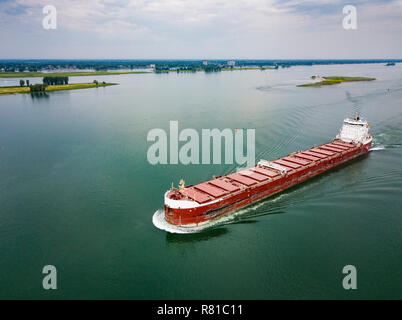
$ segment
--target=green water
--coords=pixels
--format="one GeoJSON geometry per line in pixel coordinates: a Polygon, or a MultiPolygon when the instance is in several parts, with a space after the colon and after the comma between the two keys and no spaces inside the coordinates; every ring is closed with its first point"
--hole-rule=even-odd
{"type": "MultiPolygon", "coordinates": [[[[85,298],[173,299],[372,298],[402,298],[402,65],[387,67],[380,64],[300,67],[265,71],[238,71],[213,74],[152,74],[96,77],[100,81],[119,82],[120,86],[52,93],[47,97],[33,98],[29,95],[0,96],[0,298],[78,299],[85,298]],[[344,117],[354,115],[357,110],[370,121],[376,152],[247,209],[230,222],[198,234],[183,235],[167,233],[154,227],[152,220],[153,213],[163,207],[163,193],[183,177],[189,185],[236,169],[236,165],[150,165],[145,157],[150,144],[146,140],[147,132],[154,128],[168,129],[170,120],[179,120],[179,129],[190,128],[256,128],[256,158],[270,159],[331,140],[338,132],[344,117]],[[375,76],[377,81],[345,84],[319,88],[296,88],[297,84],[309,82],[311,75],[375,76]],[[58,273],[58,290],[47,291],[42,288],[42,267],[50,264],[56,266],[58,273]],[[343,266],[356,265],[358,290],[345,291],[342,286],[343,266]]],[[[73,82],[87,81],[78,77],[73,82]]]]}

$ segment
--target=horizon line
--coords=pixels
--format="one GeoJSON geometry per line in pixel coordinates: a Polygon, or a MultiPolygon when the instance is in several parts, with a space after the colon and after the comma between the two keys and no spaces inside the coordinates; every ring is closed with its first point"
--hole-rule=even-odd
{"type": "Polygon", "coordinates": [[[81,60],[96,61],[109,60],[148,61],[150,60],[155,61],[199,61],[210,60],[214,61],[225,60],[250,61],[248,60],[261,61],[401,61],[402,63],[402,58],[335,58],[337,59],[331,58],[0,58],[0,61],[8,61],[39,60],[57,60],[72,61],[81,60]]]}

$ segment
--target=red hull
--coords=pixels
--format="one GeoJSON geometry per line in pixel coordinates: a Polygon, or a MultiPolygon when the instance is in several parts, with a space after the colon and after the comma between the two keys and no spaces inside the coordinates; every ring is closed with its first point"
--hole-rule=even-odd
{"type": "Polygon", "coordinates": [[[173,208],[165,204],[165,220],[173,225],[188,226],[196,226],[222,217],[227,214],[284,190],[369,152],[371,142],[364,145],[360,144],[356,145],[334,140],[333,142],[307,150],[295,153],[289,156],[272,161],[286,169],[286,174],[280,174],[271,168],[267,168],[261,165],[222,177],[218,177],[212,180],[194,186],[186,187],[184,195],[172,190],[165,196],[169,198],[181,197],[187,199],[191,198],[197,205],[192,207],[184,208],[173,208]]]}

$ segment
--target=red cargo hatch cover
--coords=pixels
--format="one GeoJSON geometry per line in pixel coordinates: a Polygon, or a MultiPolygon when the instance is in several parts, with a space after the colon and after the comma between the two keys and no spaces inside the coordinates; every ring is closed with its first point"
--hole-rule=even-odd
{"type": "Polygon", "coordinates": [[[232,184],[223,180],[217,179],[209,181],[210,184],[214,185],[223,189],[227,191],[232,192],[236,191],[240,189],[239,187],[232,184]]]}
{"type": "Polygon", "coordinates": [[[316,152],[329,156],[331,156],[335,154],[335,152],[329,151],[324,149],[316,148],[315,149],[311,149],[311,151],[316,152]]]}
{"type": "Polygon", "coordinates": [[[273,161],[273,162],[278,164],[281,165],[295,169],[300,168],[301,166],[297,164],[280,159],[278,160],[273,161]]]}
{"type": "Polygon", "coordinates": [[[349,149],[348,147],[343,146],[330,143],[325,146],[327,146],[340,150],[345,151],[349,149]]]}
{"type": "Polygon", "coordinates": [[[257,183],[258,182],[252,179],[244,176],[243,176],[237,173],[234,173],[227,176],[227,177],[233,180],[241,183],[247,186],[249,186],[253,185],[257,183]]]}
{"type": "Polygon", "coordinates": [[[312,162],[310,161],[306,160],[291,156],[286,156],[288,157],[284,157],[283,160],[284,160],[296,163],[302,165],[307,165],[312,162]]]}
{"type": "Polygon", "coordinates": [[[325,145],[318,147],[321,149],[332,151],[336,153],[341,152],[344,150],[336,149],[336,148],[325,145]]]}
{"type": "Polygon", "coordinates": [[[328,157],[327,156],[320,153],[314,152],[311,150],[305,150],[307,151],[303,151],[302,154],[310,155],[316,157],[323,159],[328,157]]]}
{"type": "Polygon", "coordinates": [[[270,170],[258,167],[254,167],[256,168],[252,168],[253,171],[263,174],[270,177],[275,177],[279,175],[280,174],[275,171],[270,170]]]}
{"type": "Polygon", "coordinates": [[[196,190],[192,189],[186,189],[186,193],[188,197],[199,203],[204,203],[210,200],[210,198],[205,194],[196,190]]]}
{"type": "Polygon", "coordinates": [[[297,153],[295,156],[303,159],[307,159],[312,161],[316,161],[320,160],[320,158],[313,156],[301,153],[297,153]]]}
{"type": "Polygon", "coordinates": [[[355,145],[339,141],[333,141],[332,143],[334,144],[343,146],[351,148],[355,146],[355,145]]]}
{"type": "Polygon", "coordinates": [[[226,194],[226,192],[214,186],[207,183],[202,183],[195,186],[194,187],[216,198],[220,197],[226,194]]]}
{"type": "Polygon", "coordinates": [[[260,174],[250,170],[243,170],[245,171],[240,171],[239,174],[247,176],[253,178],[255,180],[260,181],[264,181],[268,179],[268,177],[264,175],[260,174]]]}

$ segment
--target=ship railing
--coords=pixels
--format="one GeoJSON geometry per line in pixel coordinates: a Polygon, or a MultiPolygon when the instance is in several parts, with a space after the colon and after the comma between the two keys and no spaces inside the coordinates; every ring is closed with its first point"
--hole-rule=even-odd
{"type": "Polygon", "coordinates": [[[265,160],[261,159],[258,163],[257,165],[262,166],[264,166],[279,172],[281,175],[285,175],[287,172],[287,170],[283,167],[275,163],[265,160]]]}

